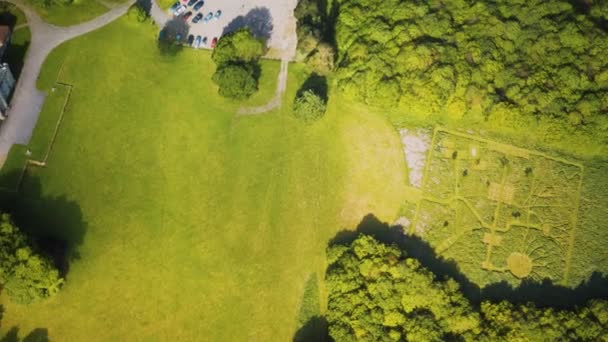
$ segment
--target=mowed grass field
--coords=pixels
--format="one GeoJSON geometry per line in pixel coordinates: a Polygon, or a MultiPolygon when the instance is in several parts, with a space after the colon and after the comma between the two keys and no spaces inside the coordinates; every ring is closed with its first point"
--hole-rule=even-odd
{"type": "Polygon", "coordinates": [[[68,26],[78,24],[92,19],[106,12],[114,6],[117,6],[126,2],[128,0],[79,0],[69,5],[54,4],[50,6],[42,5],[40,1],[28,0],[24,0],[28,5],[35,9],[45,22],[60,26],[68,26]]]}
{"type": "MultiPolygon", "coordinates": [[[[326,117],[311,125],[304,125],[291,117],[291,101],[308,74],[299,64],[291,65],[283,108],[258,116],[239,117],[234,114],[241,105],[221,98],[210,79],[214,69],[209,52],[186,49],[175,58],[161,57],[157,51],[154,28],[124,19],[61,46],[48,59],[38,83],[48,92],[56,80],[74,85],[59,132],[46,168],[30,168],[23,184],[23,202],[33,211],[30,216],[49,218],[55,231],[73,244],[74,253],[64,289],[50,301],[28,306],[18,306],[1,297],[5,309],[0,336],[16,325],[24,335],[36,328],[46,328],[51,341],[288,341],[294,336],[306,280],[313,274],[323,280],[326,244],[339,230],[351,229],[369,212],[388,222],[395,219],[405,195],[406,172],[398,134],[385,118],[331,99],[326,117]]],[[[274,93],[279,62],[264,62],[260,94],[243,105],[259,104],[274,93]]],[[[54,128],[44,116],[58,117],[49,104],[42,113],[41,124],[54,128]]],[[[40,127],[32,140],[38,144],[37,136],[48,134],[40,127]]],[[[44,220],[35,227],[44,230],[44,220]]]]}

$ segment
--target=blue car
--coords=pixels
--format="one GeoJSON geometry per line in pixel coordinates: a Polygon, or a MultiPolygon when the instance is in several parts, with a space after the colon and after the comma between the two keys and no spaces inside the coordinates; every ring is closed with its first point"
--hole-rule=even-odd
{"type": "Polygon", "coordinates": [[[212,14],[214,13],[210,12],[204,17],[203,21],[206,22],[207,22],[212,19],[214,15],[212,14]]]}
{"type": "Polygon", "coordinates": [[[202,6],[203,8],[204,2],[204,1],[200,0],[202,1],[198,1],[194,6],[193,9],[194,11],[198,11],[202,6]]]}
{"type": "Polygon", "coordinates": [[[219,19],[222,13],[221,9],[220,11],[219,9],[215,14],[214,18],[215,17],[217,19],[219,19]]]}
{"type": "Polygon", "coordinates": [[[188,7],[193,5],[198,1],[196,0],[189,0],[187,4],[188,7]]]}
{"type": "Polygon", "coordinates": [[[202,36],[198,35],[195,40],[194,42],[194,46],[195,48],[199,48],[201,44],[201,37],[202,36]]]}

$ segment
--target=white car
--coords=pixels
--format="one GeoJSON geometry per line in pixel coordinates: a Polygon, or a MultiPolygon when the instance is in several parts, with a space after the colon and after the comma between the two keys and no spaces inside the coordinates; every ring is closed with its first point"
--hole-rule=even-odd
{"type": "Polygon", "coordinates": [[[178,16],[185,12],[187,8],[188,7],[184,5],[180,5],[173,13],[174,16],[178,16]]]}

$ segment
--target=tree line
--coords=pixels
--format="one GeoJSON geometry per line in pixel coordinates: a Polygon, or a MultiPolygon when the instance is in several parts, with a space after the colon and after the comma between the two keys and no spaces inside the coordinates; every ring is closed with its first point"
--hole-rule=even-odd
{"type": "Polygon", "coordinates": [[[499,118],[509,121],[544,117],[558,120],[568,126],[595,134],[605,143],[608,135],[608,59],[604,56],[608,48],[608,0],[581,1],[549,0],[514,1],[506,0],[483,1],[463,0],[446,1],[390,0],[338,0],[339,8],[335,29],[335,39],[338,50],[336,76],[339,89],[370,104],[388,108],[398,106],[406,112],[428,117],[439,114],[458,119],[464,116],[475,118],[499,118]]]}
{"type": "Polygon", "coordinates": [[[571,309],[540,308],[532,304],[517,305],[504,301],[495,303],[485,301],[478,306],[472,305],[462,293],[457,282],[449,278],[439,279],[431,272],[420,265],[416,259],[408,257],[398,247],[380,242],[370,236],[362,235],[348,245],[333,245],[328,250],[328,269],[326,275],[328,293],[328,308],[326,316],[329,326],[329,334],[336,341],[439,341],[452,340],[475,341],[604,341],[608,340],[608,302],[604,300],[591,300],[584,306],[571,309]]]}

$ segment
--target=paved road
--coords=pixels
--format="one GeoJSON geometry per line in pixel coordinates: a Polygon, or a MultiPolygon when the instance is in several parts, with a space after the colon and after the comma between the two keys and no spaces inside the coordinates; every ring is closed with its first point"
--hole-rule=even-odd
{"type": "Polygon", "coordinates": [[[17,0],[4,0],[14,4],[24,12],[31,32],[31,41],[20,77],[16,86],[7,118],[0,127],[0,162],[3,163],[10,149],[13,144],[27,144],[30,139],[45,98],[45,94],[36,88],[36,82],[42,65],[49,53],[56,47],[66,41],[99,28],[111,22],[126,13],[134,0],[130,0],[125,4],[114,8],[102,15],[88,22],[68,27],[60,27],[46,23],[32,10],[17,0]]]}

